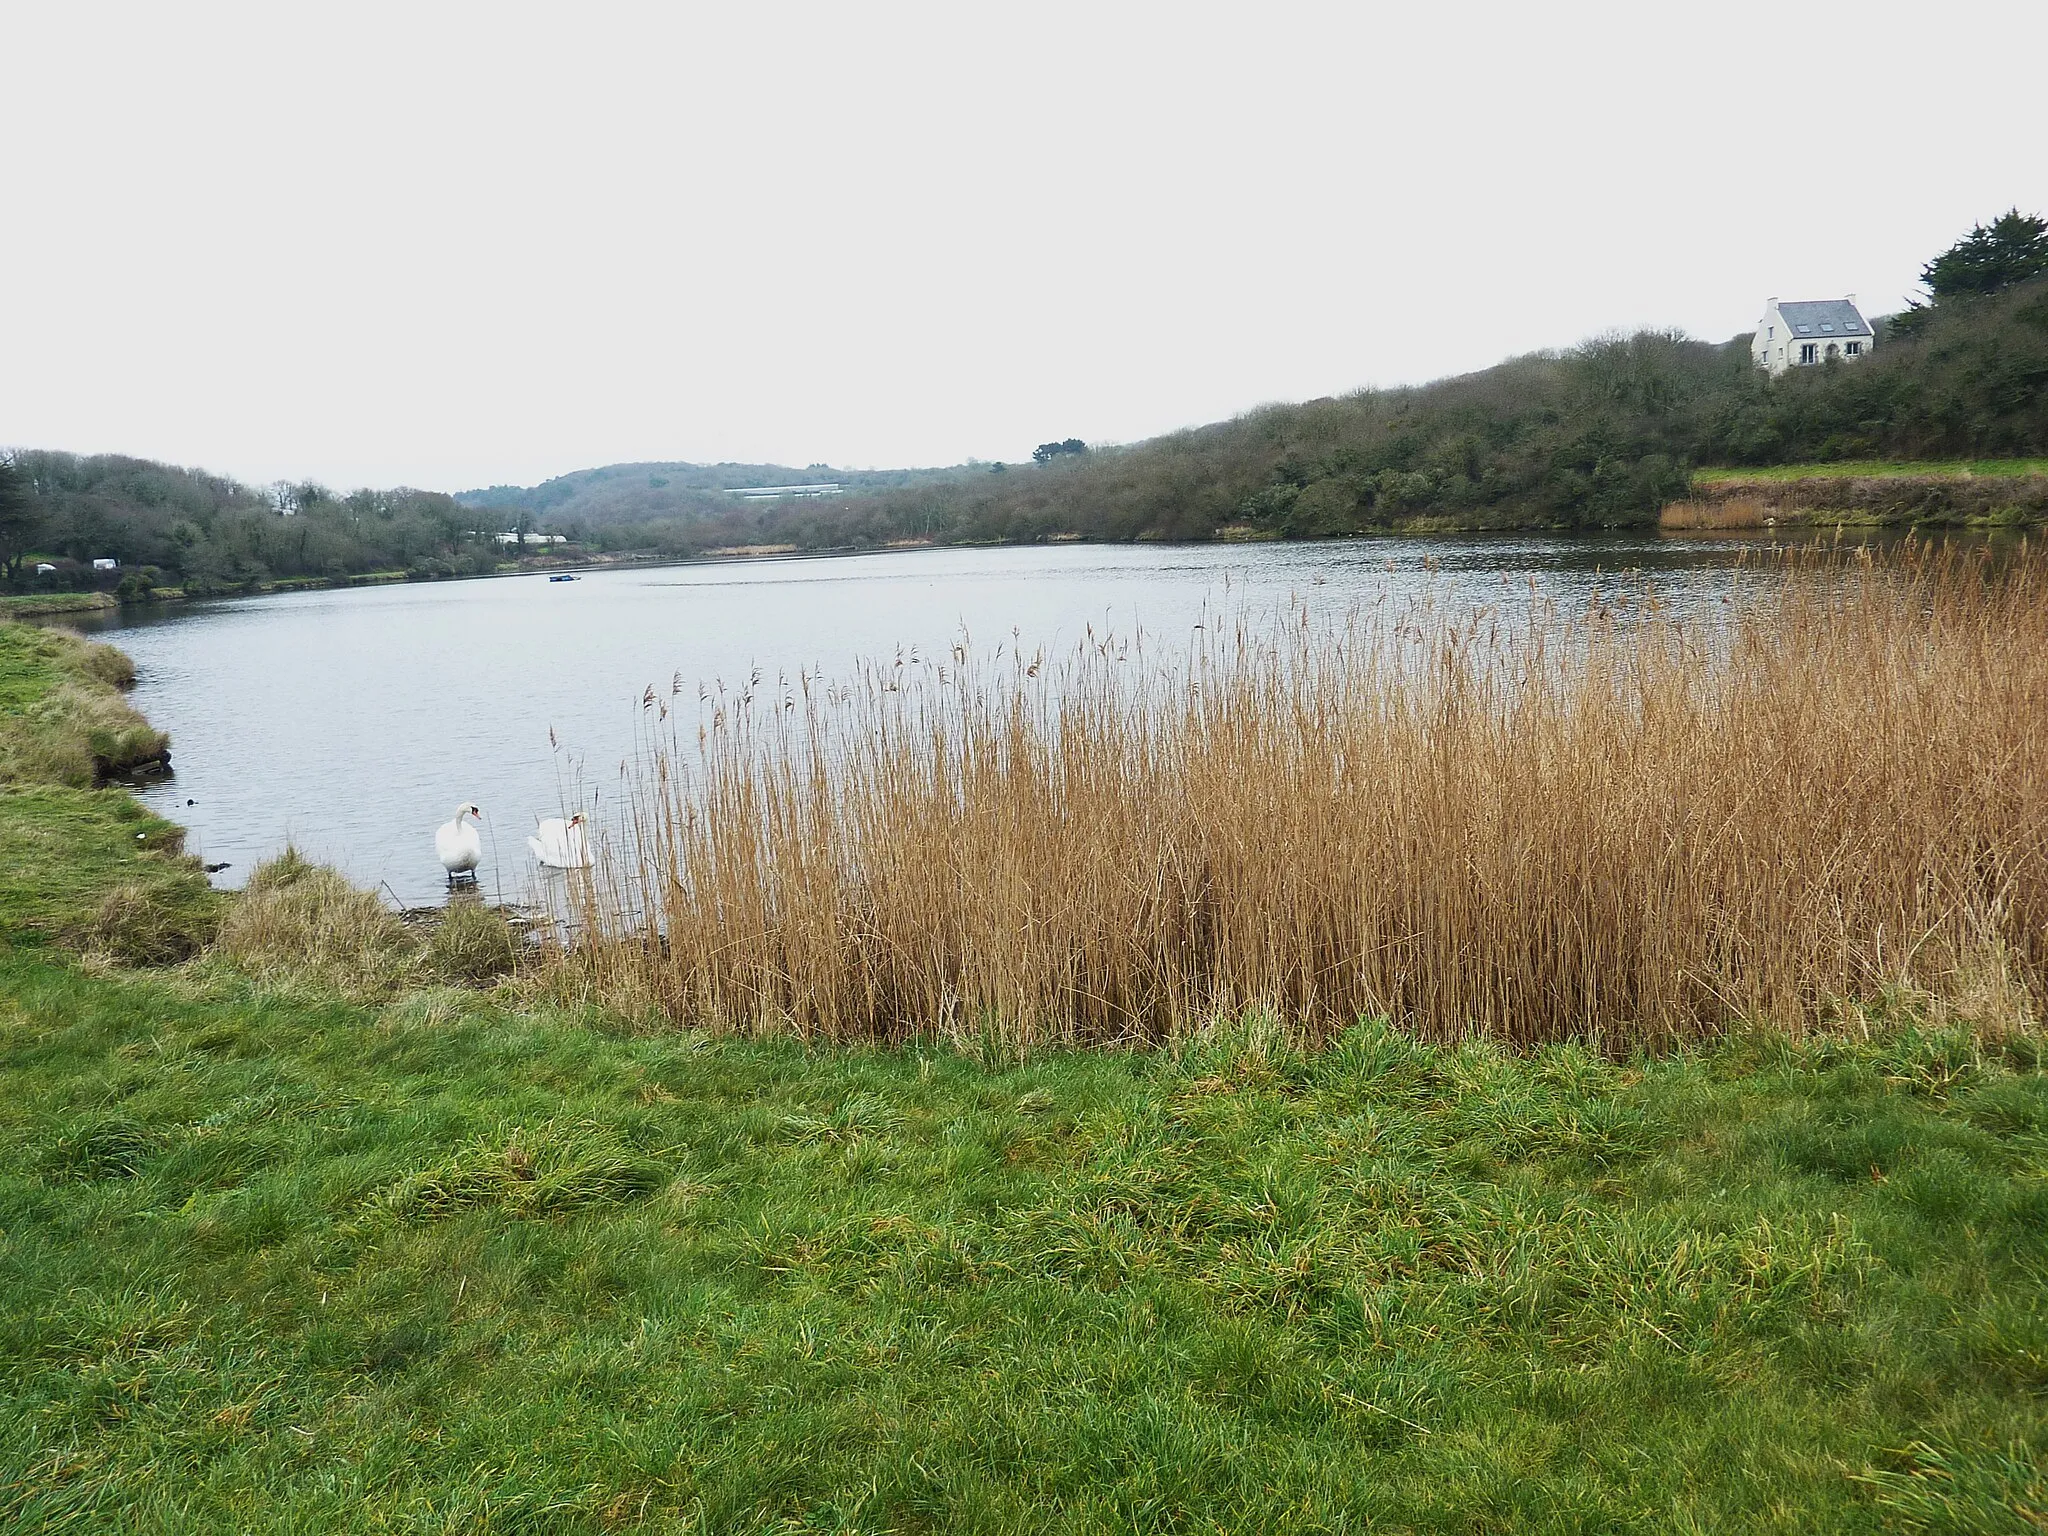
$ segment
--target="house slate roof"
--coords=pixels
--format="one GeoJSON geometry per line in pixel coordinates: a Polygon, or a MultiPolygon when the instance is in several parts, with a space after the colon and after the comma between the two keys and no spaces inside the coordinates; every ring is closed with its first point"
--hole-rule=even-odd
{"type": "Polygon", "coordinates": [[[1779,302],[1778,310],[1795,338],[1815,338],[1823,336],[1869,337],[1873,332],[1853,305],[1844,299],[1831,300],[1779,302]]]}

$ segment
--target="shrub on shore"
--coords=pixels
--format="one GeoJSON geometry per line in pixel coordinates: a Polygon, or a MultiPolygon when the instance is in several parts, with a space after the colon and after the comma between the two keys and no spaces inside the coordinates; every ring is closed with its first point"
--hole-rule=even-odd
{"type": "Polygon", "coordinates": [[[2026,551],[1999,562],[1914,549],[1891,557],[1810,557],[1731,589],[1726,617],[1688,617],[1617,597],[1586,612],[1368,613],[1329,627],[1298,611],[1275,631],[1244,625],[1166,659],[1096,638],[1061,668],[1024,655],[982,668],[963,648],[938,666],[908,657],[837,689],[806,679],[709,698],[694,760],[671,743],[640,790],[628,847],[598,870],[587,901],[585,962],[600,988],[659,1000],[674,1020],[857,1041],[939,1035],[1020,1052],[1048,1044],[1159,1041],[1259,1008],[1313,1039],[1377,1016],[1437,1040],[1481,1035],[1520,1045],[1583,1038],[1617,1050],[1703,1034],[1741,1017],[1823,1026],[1845,1000],[1891,992],[2021,999],[2019,1026],[2038,1014],[2048,939],[2048,560],[2026,551]]]}
{"type": "Polygon", "coordinates": [[[173,965],[196,956],[212,942],[221,927],[218,902],[177,900],[161,881],[155,885],[126,880],[106,891],[82,935],[86,949],[130,966],[173,965]]]}
{"type": "Polygon", "coordinates": [[[337,870],[311,863],[289,846],[279,857],[257,867],[240,899],[234,903],[221,926],[215,949],[241,969],[264,981],[312,982],[356,995],[381,993],[416,977],[421,967],[421,948],[375,894],[353,888],[337,870]]]}

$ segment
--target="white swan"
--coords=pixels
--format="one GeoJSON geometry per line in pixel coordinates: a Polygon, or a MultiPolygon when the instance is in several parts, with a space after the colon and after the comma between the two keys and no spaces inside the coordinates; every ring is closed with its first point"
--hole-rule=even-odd
{"type": "Polygon", "coordinates": [[[482,843],[476,827],[468,824],[468,819],[481,816],[480,808],[473,804],[458,806],[453,820],[437,829],[434,840],[436,852],[452,882],[458,878],[473,875],[482,858],[482,843]]]}
{"type": "Polygon", "coordinates": [[[592,864],[584,830],[584,816],[579,813],[567,819],[551,818],[540,821],[535,834],[526,840],[537,861],[544,866],[555,868],[585,868],[592,864]]]}

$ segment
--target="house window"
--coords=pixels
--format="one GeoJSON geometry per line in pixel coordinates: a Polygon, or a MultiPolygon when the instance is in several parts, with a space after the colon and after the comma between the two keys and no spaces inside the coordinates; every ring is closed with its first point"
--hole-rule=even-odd
{"type": "Polygon", "coordinates": [[[1803,365],[1816,363],[1818,359],[1818,343],[1805,343],[1800,346],[1799,362],[1803,365]]]}
{"type": "Polygon", "coordinates": [[[1848,356],[1856,356],[1860,355],[1861,349],[1861,342],[1852,340],[1846,343],[1845,351],[1848,356]]]}

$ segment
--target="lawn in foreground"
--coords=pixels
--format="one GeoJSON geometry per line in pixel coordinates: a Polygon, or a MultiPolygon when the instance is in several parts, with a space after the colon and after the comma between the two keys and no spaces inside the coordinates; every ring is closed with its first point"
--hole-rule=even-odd
{"type": "Polygon", "coordinates": [[[1629,1066],[1563,1047],[1524,1056],[1432,1048],[1368,1024],[1318,1055],[1295,1055],[1253,1024],[1172,1054],[1067,1054],[995,1069],[942,1050],[843,1051],[618,1030],[448,990],[373,1009],[197,972],[96,976],[50,950],[0,951],[0,1527],[73,1531],[1128,1530],[2035,1530],[2048,1516],[2048,1082],[2028,1052],[1891,1023],[1872,1044],[1791,1043],[1763,1034],[1629,1066]]]}

